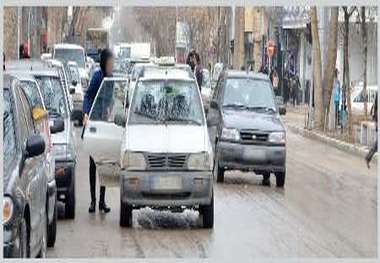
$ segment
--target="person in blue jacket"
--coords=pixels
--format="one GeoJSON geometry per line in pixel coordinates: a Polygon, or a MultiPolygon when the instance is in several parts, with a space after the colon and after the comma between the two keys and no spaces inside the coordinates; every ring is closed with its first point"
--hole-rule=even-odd
{"type": "MultiPolygon", "coordinates": [[[[90,111],[93,103],[101,84],[104,77],[111,77],[113,69],[113,63],[114,57],[112,52],[108,49],[103,49],[100,54],[100,69],[96,70],[93,75],[89,86],[87,91],[84,97],[83,108],[84,115],[83,122],[84,127],[87,125],[88,117],[90,111]]],[[[89,171],[89,176],[91,199],[91,203],[89,209],[89,213],[94,213],[96,206],[96,165],[91,155],[89,158],[90,162],[89,171]]],[[[105,204],[105,186],[100,186],[99,210],[108,213],[111,209],[105,204]]]]}

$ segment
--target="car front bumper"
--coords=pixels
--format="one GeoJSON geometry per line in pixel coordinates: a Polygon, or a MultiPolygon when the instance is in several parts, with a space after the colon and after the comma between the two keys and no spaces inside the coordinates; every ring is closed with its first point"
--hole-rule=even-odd
{"type": "Polygon", "coordinates": [[[128,171],[122,170],[121,175],[121,197],[122,201],[135,206],[168,207],[180,207],[178,206],[194,207],[198,205],[203,205],[210,204],[212,196],[212,184],[213,182],[212,171],[128,171]],[[169,180],[175,178],[175,181],[180,182],[180,187],[166,187],[161,185],[159,186],[157,182],[169,180]]]}
{"type": "Polygon", "coordinates": [[[275,146],[264,145],[242,144],[229,142],[219,141],[217,145],[217,155],[220,167],[224,167],[228,170],[244,170],[255,171],[256,173],[269,172],[284,172],[286,168],[286,149],[285,145],[279,145],[275,146]]]}
{"type": "Polygon", "coordinates": [[[58,199],[60,199],[60,195],[64,195],[68,193],[74,179],[75,173],[75,161],[61,161],[57,160],[55,165],[56,167],[55,173],[55,177],[57,188],[58,199]]]}

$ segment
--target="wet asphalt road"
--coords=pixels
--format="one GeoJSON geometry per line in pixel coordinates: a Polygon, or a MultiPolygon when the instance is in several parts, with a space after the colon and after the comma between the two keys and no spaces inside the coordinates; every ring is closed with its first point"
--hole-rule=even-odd
{"type": "MultiPolygon", "coordinates": [[[[215,221],[213,230],[202,229],[198,220],[198,213],[194,211],[175,213],[146,209],[133,211],[133,229],[119,228],[119,188],[107,188],[106,200],[112,211],[108,214],[88,214],[90,199],[88,177],[88,157],[81,153],[81,141],[78,141],[78,158],[76,184],[77,203],[75,220],[58,219],[56,247],[48,250],[48,257],[116,257],[137,258],[152,257],[205,258],[244,259],[254,257],[375,257],[377,253],[377,195],[376,162],[369,171],[362,159],[321,143],[301,137],[288,131],[287,136],[287,177],[284,189],[276,189],[275,178],[271,177],[271,187],[261,186],[262,177],[252,173],[226,172],[225,184],[216,184],[214,188],[215,198],[215,221]]],[[[77,129],[78,139],[81,132],[77,129]]],[[[59,213],[63,213],[62,206],[59,213]]]]}

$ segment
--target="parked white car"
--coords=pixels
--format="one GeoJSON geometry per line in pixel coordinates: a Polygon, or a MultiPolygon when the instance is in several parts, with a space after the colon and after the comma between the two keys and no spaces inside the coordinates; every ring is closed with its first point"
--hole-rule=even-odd
{"type": "Polygon", "coordinates": [[[206,113],[207,113],[209,106],[210,101],[212,94],[211,82],[210,78],[210,74],[209,70],[205,69],[203,69],[202,72],[203,77],[201,91],[202,98],[206,113]]]}
{"type": "Polygon", "coordinates": [[[53,59],[57,59],[63,63],[67,63],[69,61],[74,61],[77,63],[80,75],[81,81],[82,86],[86,89],[89,83],[89,72],[86,68],[86,60],[85,51],[83,47],[78,45],[65,43],[60,43],[62,44],[58,44],[54,45],[53,54],[53,59]]]}
{"type": "Polygon", "coordinates": [[[66,66],[69,77],[70,93],[73,103],[73,110],[71,116],[72,121],[78,120],[80,126],[82,126],[83,116],[83,107],[84,95],[82,85],[80,79],[80,75],[78,67],[76,62],[72,61],[69,61],[66,66]]]}
{"type": "MultiPolygon", "coordinates": [[[[351,96],[352,110],[353,114],[358,115],[364,115],[364,96],[363,87],[364,86],[360,85],[354,87],[354,89],[351,96]]],[[[367,86],[368,104],[368,114],[370,110],[371,109],[377,95],[378,89],[376,85],[369,85],[371,86],[367,86]]]]}
{"type": "Polygon", "coordinates": [[[213,177],[212,171],[213,165],[213,153],[200,94],[194,78],[190,77],[187,71],[180,72],[167,70],[154,72],[137,80],[130,104],[126,103],[126,96],[123,85],[119,85],[115,82],[111,88],[105,84],[108,79],[105,79],[94,101],[89,117],[89,121],[84,134],[84,148],[95,160],[99,177],[120,177],[120,226],[130,227],[132,223],[132,210],[147,207],[180,211],[186,208],[191,208],[199,210],[205,228],[212,228],[214,220],[213,177]]]}

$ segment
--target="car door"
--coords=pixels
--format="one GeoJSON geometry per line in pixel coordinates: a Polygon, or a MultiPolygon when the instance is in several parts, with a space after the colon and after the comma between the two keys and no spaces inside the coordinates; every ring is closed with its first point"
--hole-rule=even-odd
{"type": "Polygon", "coordinates": [[[103,81],[94,101],[89,115],[89,119],[85,129],[83,138],[84,142],[84,150],[93,158],[97,165],[97,172],[100,177],[105,177],[109,176],[113,177],[118,176],[120,168],[120,161],[121,145],[123,141],[125,127],[126,113],[124,107],[125,93],[125,89],[121,82],[117,82],[112,80],[103,80],[103,81]]]}
{"type": "MultiPolygon", "coordinates": [[[[43,173],[43,167],[41,164],[41,158],[39,155],[38,157],[26,159],[21,173],[23,180],[26,184],[25,188],[26,192],[26,199],[28,203],[30,211],[30,245],[31,253],[33,253],[39,246],[42,235],[41,223],[42,221],[42,216],[45,210],[45,204],[42,200],[42,189],[43,185],[42,181],[45,176],[43,173]]],[[[18,116],[19,116],[20,130],[21,135],[20,137],[22,149],[25,149],[27,139],[36,132],[31,115],[31,108],[23,91],[17,87],[15,87],[15,91],[18,116]]]]}

